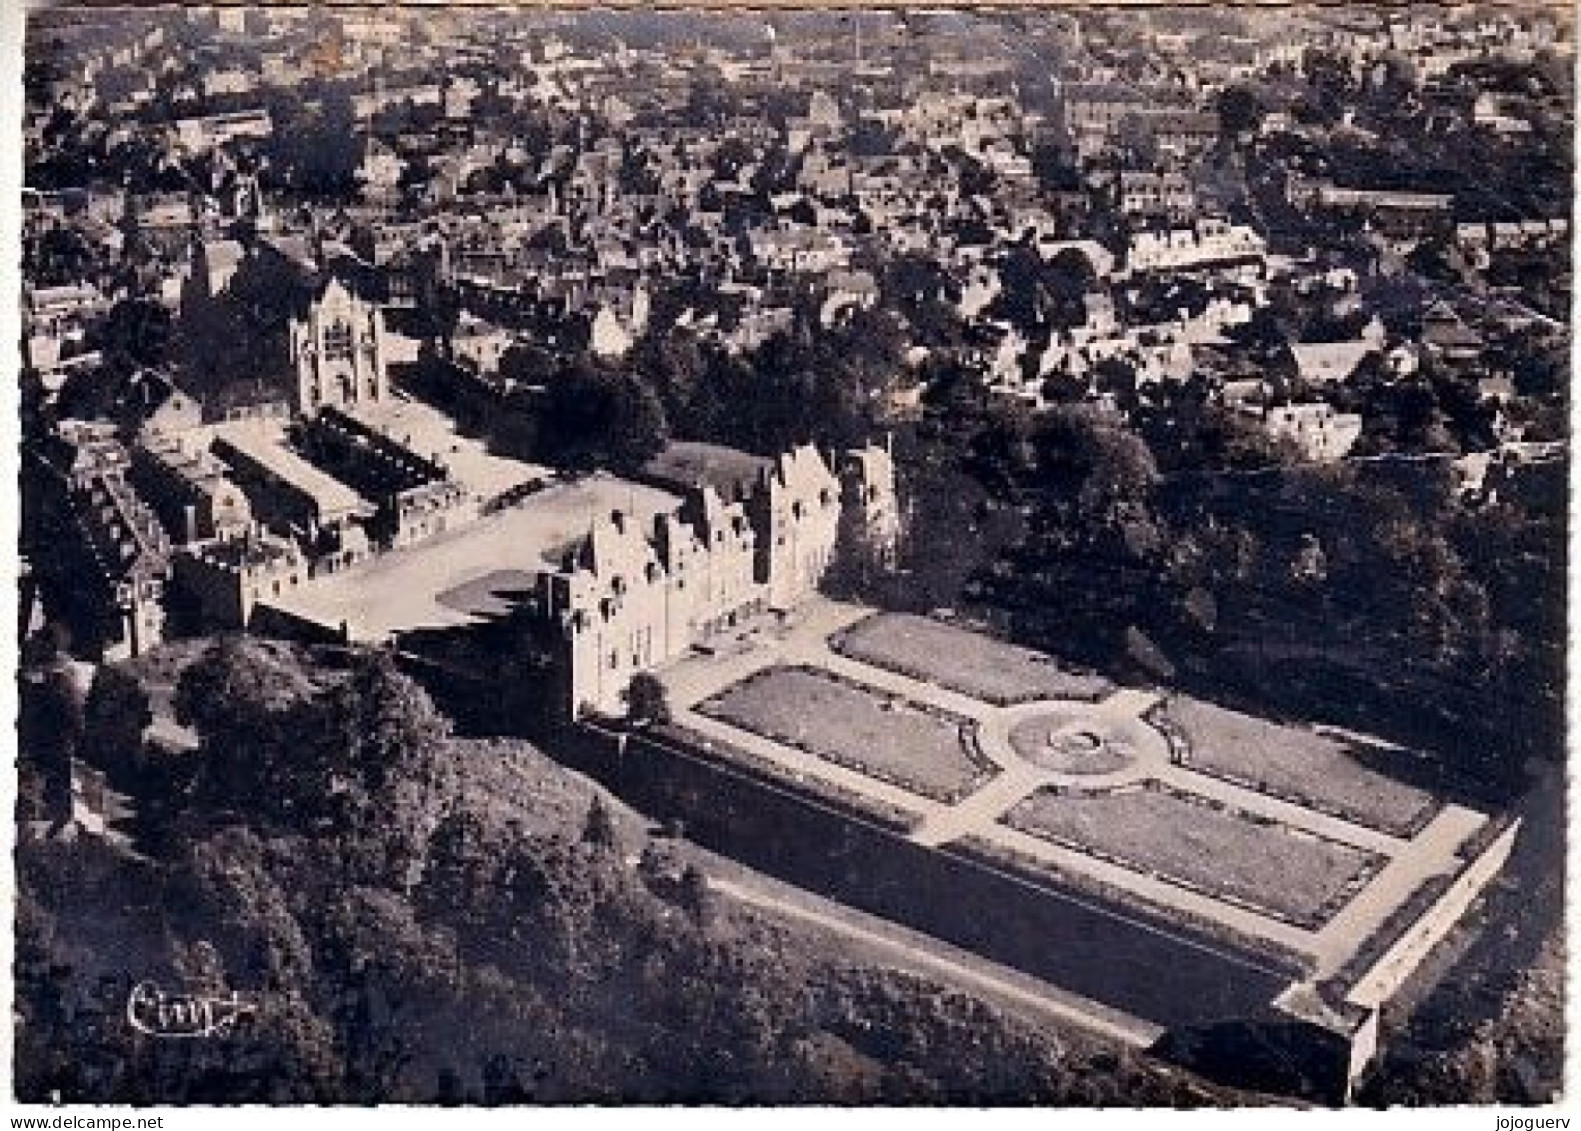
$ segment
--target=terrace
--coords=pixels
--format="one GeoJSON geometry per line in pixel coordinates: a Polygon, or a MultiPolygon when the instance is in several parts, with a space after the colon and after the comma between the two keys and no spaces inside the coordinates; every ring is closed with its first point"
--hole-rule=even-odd
{"type": "MultiPolygon", "coordinates": [[[[1283,725],[1185,697],[1175,697],[1166,709],[1167,717],[1183,743],[1183,762],[1192,769],[1396,836],[1410,836],[1428,822],[1438,805],[1426,792],[1369,768],[1355,754],[1388,755],[1386,748],[1351,741],[1308,727],[1283,725]]],[[[1405,762],[1409,756],[1396,750],[1395,760],[1405,762]]]]}
{"type": "Polygon", "coordinates": [[[812,794],[864,799],[871,808],[914,815],[902,825],[907,839],[1080,898],[1177,923],[1182,945],[1233,946],[1322,981],[1406,926],[1399,913],[1418,892],[1470,867],[1489,828],[1486,816],[1385,776],[1376,766],[1382,748],[1308,727],[1277,723],[1145,689],[1121,689],[1036,654],[929,618],[895,615],[819,599],[801,608],[792,623],[757,627],[726,648],[684,658],[662,671],[677,726],[705,757],[766,767],[812,794]]]}

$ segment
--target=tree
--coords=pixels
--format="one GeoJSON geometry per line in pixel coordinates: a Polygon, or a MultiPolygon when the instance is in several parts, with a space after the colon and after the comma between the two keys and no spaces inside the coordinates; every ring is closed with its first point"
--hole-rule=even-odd
{"type": "Polygon", "coordinates": [[[1262,121],[1264,110],[1260,99],[1255,91],[1243,85],[1230,85],[1220,91],[1217,101],[1217,107],[1222,134],[1231,139],[1255,132],[1262,121]]]}
{"type": "Polygon", "coordinates": [[[171,316],[166,306],[147,299],[131,298],[118,301],[108,314],[100,332],[101,347],[108,358],[133,367],[155,367],[166,361],[171,332],[171,316]]]}
{"type": "Polygon", "coordinates": [[[448,741],[449,726],[421,687],[397,668],[392,654],[380,650],[358,656],[351,676],[324,695],[321,707],[324,737],[310,762],[330,758],[330,806],[351,873],[367,881],[406,889],[418,876],[429,839],[460,785],[448,741]]]}
{"type": "Polygon", "coordinates": [[[666,418],[679,432],[689,420],[700,384],[703,380],[706,363],[700,346],[695,336],[683,329],[673,328],[665,333],[647,333],[637,342],[632,355],[633,368],[645,385],[656,392],[661,402],[666,418]]]}
{"type": "Polygon", "coordinates": [[[463,941],[478,934],[485,928],[501,872],[504,847],[494,829],[487,827],[474,808],[462,806],[443,816],[430,835],[422,880],[414,896],[414,904],[424,913],[441,919],[460,932],[463,941]]]}
{"type": "Polygon", "coordinates": [[[706,874],[694,864],[688,864],[681,876],[678,899],[681,906],[699,927],[704,927],[710,922],[713,912],[713,897],[706,874]]]}
{"type": "Polygon", "coordinates": [[[1149,510],[1152,491],[1158,480],[1157,467],[1144,442],[1114,417],[1088,406],[1060,406],[1039,417],[1031,438],[1037,457],[1035,481],[1043,497],[1073,533],[1082,526],[1111,527],[1121,522],[1142,519],[1149,510]]]}
{"type": "Polygon", "coordinates": [[[590,804],[582,835],[582,842],[602,850],[613,851],[619,848],[619,838],[610,812],[602,797],[596,794],[590,804]]]}
{"type": "Polygon", "coordinates": [[[611,468],[624,473],[635,472],[665,448],[669,435],[668,424],[663,406],[654,390],[631,373],[620,375],[613,383],[608,403],[610,407],[608,457],[611,468]]]}
{"type": "Polygon", "coordinates": [[[638,672],[633,676],[625,693],[628,719],[637,723],[669,723],[671,716],[667,687],[660,678],[650,672],[638,672]]]}
{"type": "Polygon", "coordinates": [[[113,777],[128,785],[135,784],[143,768],[145,733],[153,721],[150,698],[140,682],[120,668],[112,665],[102,665],[96,672],[83,707],[83,744],[95,763],[113,777]]]}
{"type": "Polygon", "coordinates": [[[277,814],[288,810],[300,793],[315,798],[329,783],[304,781],[299,767],[293,767],[287,751],[298,751],[313,725],[305,715],[313,690],[301,671],[277,651],[250,637],[223,635],[180,674],[173,699],[175,720],[194,729],[202,742],[202,762],[195,788],[202,797],[223,806],[235,805],[277,814]]]}
{"type": "Polygon", "coordinates": [[[27,773],[38,800],[48,812],[57,814],[67,811],[71,803],[71,783],[72,763],[80,750],[84,728],[83,696],[66,664],[62,663],[44,670],[24,673],[20,682],[18,727],[19,769],[27,773]]]}
{"type": "Polygon", "coordinates": [[[542,458],[561,465],[584,470],[606,465],[622,471],[634,471],[660,451],[668,441],[668,420],[655,392],[632,373],[612,371],[579,357],[556,370],[545,390],[538,436],[542,458]]]}

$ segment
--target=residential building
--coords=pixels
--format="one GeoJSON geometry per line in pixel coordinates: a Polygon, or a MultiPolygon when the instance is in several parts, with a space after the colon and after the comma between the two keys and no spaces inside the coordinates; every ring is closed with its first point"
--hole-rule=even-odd
{"type": "Polygon", "coordinates": [[[1363,422],[1359,415],[1339,413],[1330,405],[1321,402],[1268,407],[1263,415],[1263,426],[1271,437],[1293,442],[1307,459],[1316,462],[1335,462],[1347,455],[1361,434],[1363,422]]]}

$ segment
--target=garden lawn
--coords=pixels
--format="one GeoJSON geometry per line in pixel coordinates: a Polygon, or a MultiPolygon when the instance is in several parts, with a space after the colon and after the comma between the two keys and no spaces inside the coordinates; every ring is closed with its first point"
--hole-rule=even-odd
{"type": "Polygon", "coordinates": [[[696,708],[702,713],[934,800],[952,802],[974,791],[993,774],[993,767],[970,744],[971,721],[814,668],[773,666],[723,690],[696,708]]]}
{"type": "Polygon", "coordinates": [[[1325,922],[1382,860],[1363,849],[1315,837],[1149,783],[1147,787],[1089,796],[1041,790],[1015,806],[1002,820],[1012,828],[1146,872],[1199,891],[1248,906],[1311,929],[1325,922]]]}
{"type": "Polygon", "coordinates": [[[1397,836],[1412,836],[1436,809],[1435,799],[1424,791],[1388,777],[1359,763],[1350,753],[1345,740],[1303,727],[1283,725],[1184,697],[1171,699],[1166,715],[1184,736],[1190,752],[1186,767],[1243,784],[1278,797],[1324,811],[1397,836]]]}
{"type": "Polygon", "coordinates": [[[1000,706],[1042,699],[1099,699],[1113,688],[1103,677],[1066,670],[1048,656],[994,639],[989,636],[926,617],[907,614],[881,613],[863,620],[831,638],[831,648],[844,656],[918,679],[1000,706]]]}

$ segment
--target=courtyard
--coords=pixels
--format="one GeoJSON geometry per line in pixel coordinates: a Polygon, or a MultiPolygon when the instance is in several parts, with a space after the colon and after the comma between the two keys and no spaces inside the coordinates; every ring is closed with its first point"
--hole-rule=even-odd
{"type": "Polygon", "coordinates": [[[422,543],[382,554],[355,568],[316,579],[269,602],[292,617],[336,632],[343,624],[353,640],[382,642],[402,632],[460,627],[506,613],[550,556],[587,531],[592,523],[618,509],[644,523],[679,504],[675,495],[602,474],[571,483],[556,484],[528,497],[516,505],[472,521],[422,543]]]}
{"type": "Polygon", "coordinates": [[[461,433],[452,417],[432,406],[398,391],[382,404],[360,406],[355,415],[422,456],[442,462],[462,485],[481,503],[535,480],[546,480],[552,476],[550,469],[492,453],[483,440],[461,433]]]}

